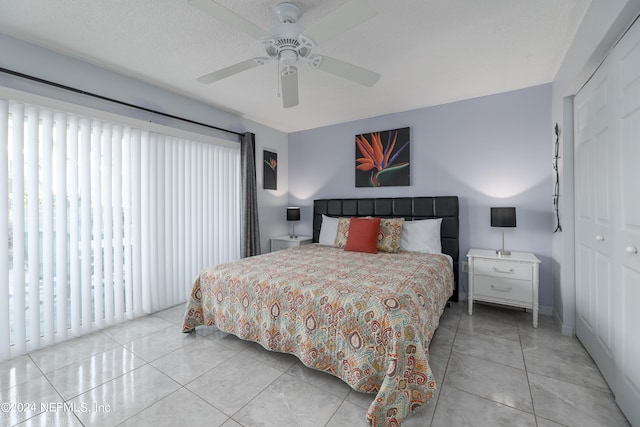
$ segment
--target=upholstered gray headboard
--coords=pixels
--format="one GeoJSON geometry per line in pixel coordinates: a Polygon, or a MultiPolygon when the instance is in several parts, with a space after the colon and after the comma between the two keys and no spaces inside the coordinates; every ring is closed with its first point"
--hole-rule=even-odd
{"type": "Polygon", "coordinates": [[[373,198],[321,199],[314,201],[313,231],[313,241],[318,242],[322,220],[322,215],[337,217],[341,216],[352,217],[373,216],[380,217],[397,218],[401,217],[408,221],[423,219],[442,218],[441,234],[442,252],[452,257],[455,281],[456,285],[452,298],[453,302],[458,300],[458,271],[459,249],[459,204],[457,196],[436,196],[432,197],[373,198]]]}

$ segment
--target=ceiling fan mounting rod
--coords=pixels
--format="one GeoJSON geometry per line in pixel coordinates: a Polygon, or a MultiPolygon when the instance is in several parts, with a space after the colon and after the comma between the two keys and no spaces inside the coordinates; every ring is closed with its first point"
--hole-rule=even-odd
{"type": "Polygon", "coordinates": [[[285,23],[295,23],[299,18],[302,12],[300,8],[296,4],[289,2],[282,2],[274,7],[274,12],[278,18],[280,22],[285,23]]]}
{"type": "Polygon", "coordinates": [[[308,38],[302,35],[304,28],[295,23],[301,14],[300,8],[293,3],[286,2],[278,4],[273,10],[281,22],[270,27],[268,31],[269,36],[260,39],[269,57],[283,61],[290,65],[298,59],[306,57],[310,54],[310,50],[315,47],[315,43],[308,38]]]}

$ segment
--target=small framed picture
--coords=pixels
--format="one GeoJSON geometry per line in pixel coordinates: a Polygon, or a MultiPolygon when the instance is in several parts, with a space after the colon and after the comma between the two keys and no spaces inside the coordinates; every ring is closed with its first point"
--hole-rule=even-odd
{"type": "Polygon", "coordinates": [[[263,189],[277,190],[277,153],[265,150],[263,152],[263,189]]]}

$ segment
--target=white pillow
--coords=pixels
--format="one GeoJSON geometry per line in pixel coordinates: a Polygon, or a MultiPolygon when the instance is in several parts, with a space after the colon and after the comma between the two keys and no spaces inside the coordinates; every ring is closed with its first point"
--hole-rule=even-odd
{"type": "Polygon", "coordinates": [[[333,246],[336,238],[338,227],[339,222],[339,218],[330,217],[323,214],[322,219],[321,228],[319,238],[319,244],[333,246]]]}
{"type": "Polygon", "coordinates": [[[441,253],[441,234],[440,236],[442,218],[432,219],[412,221],[405,221],[403,227],[401,238],[401,243],[400,250],[407,251],[429,253],[441,253]]]}

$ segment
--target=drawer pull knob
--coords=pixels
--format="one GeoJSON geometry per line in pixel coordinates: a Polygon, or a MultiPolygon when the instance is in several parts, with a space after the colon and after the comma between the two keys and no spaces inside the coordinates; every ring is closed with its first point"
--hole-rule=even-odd
{"type": "Polygon", "coordinates": [[[595,238],[598,241],[603,241],[605,240],[604,236],[600,235],[596,235],[595,238]]]}
{"type": "Polygon", "coordinates": [[[499,269],[495,267],[493,267],[493,271],[497,273],[509,274],[513,274],[514,273],[514,269],[512,268],[505,270],[499,269]]]}
{"type": "Polygon", "coordinates": [[[491,287],[494,291],[505,292],[510,292],[512,289],[512,287],[503,288],[499,287],[497,287],[492,284],[491,287]]]}
{"type": "Polygon", "coordinates": [[[638,253],[638,249],[636,247],[630,246],[626,248],[626,252],[631,254],[635,254],[638,253]]]}

